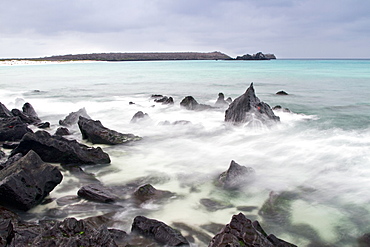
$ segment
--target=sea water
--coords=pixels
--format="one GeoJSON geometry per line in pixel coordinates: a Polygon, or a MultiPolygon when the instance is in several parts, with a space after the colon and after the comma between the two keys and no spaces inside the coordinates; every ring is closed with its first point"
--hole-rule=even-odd
{"type": "MultiPolygon", "coordinates": [[[[311,243],[321,243],[339,246],[355,246],[358,237],[370,232],[370,96],[370,60],[271,60],[267,61],[181,61],[69,63],[34,65],[0,66],[0,101],[10,109],[21,108],[24,102],[31,103],[42,120],[50,122],[52,126],[48,130],[52,135],[59,126],[58,122],[70,113],[84,107],[92,119],[101,121],[104,126],[123,133],[130,133],[141,136],[143,140],[127,145],[94,145],[83,140],[77,126],[70,127],[72,135],[68,137],[90,146],[99,146],[111,156],[111,165],[86,166],[82,169],[108,186],[121,186],[138,179],[151,183],[156,189],[172,191],[176,195],[165,201],[151,201],[138,206],[122,204],[81,208],[75,205],[59,206],[54,200],[64,196],[75,196],[81,184],[71,172],[61,167],[64,177],[63,181],[50,193],[51,203],[38,206],[23,215],[26,220],[50,219],[50,211],[54,212],[53,217],[59,219],[66,217],[84,218],[113,212],[114,227],[130,232],[133,217],[142,215],[162,221],[171,226],[182,223],[210,238],[215,234],[206,231],[203,226],[212,223],[224,225],[230,221],[232,215],[242,212],[252,220],[258,220],[266,232],[300,246],[305,246],[311,243]],[[180,107],[181,100],[190,94],[200,103],[214,105],[219,92],[233,99],[243,94],[252,81],[258,98],[271,106],[279,105],[291,111],[274,111],[282,119],[278,125],[267,127],[232,126],[224,122],[225,109],[216,109],[204,111],[190,111],[180,107]],[[231,160],[255,170],[255,178],[238,191],[223,190],[214,183],[220,174],[228,169],[231,160]],[[270,221],[260,215],[259,211],[271,193],[289,193],[293,195],[286,200],[286,208],[289,212],[288,220],[282,222],[270,221]],[[173,97],[175,105],[164,105],[154,102],[151,94],[160,94],[173,97]],[[228,206],[218,210],[210,210],[201,203],[201,199],[211,199],[228,206]],[[130,123],[131,118],[138,110],[148,114],[150,119],[137,123],[130,123]],[[173,124],[180,120],[187,120],[189,124],[173,124]],[[287,93],[286,97],[275,93],[282,90],[287,93]],[[246,206],[251,208],[246,211],[241,211],[246,206]]],[[[192,246],[207,246],[205,242],[195,238],[192,246]]]]}

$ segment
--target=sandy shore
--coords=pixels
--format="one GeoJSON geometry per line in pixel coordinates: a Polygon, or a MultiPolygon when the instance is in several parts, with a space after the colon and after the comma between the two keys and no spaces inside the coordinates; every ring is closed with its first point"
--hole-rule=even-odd
{"type": "Polygon", "coordinates": [[[81,61],[43,61],[25,60],[2,60],[4,61],[0,61],[0,66],[8,66],[27,65],[39,65],[54,64],[58,64],[75,63],[89,63],[98,62],[96,61],[85,60],[81,61]]]}

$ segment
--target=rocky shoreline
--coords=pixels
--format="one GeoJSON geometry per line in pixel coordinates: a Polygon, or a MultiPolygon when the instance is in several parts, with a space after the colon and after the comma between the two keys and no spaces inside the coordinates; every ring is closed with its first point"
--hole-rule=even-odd
{"type": "MultiPolygon", "coordinates": [[[[142,207],[147,201],[157,201],[163,204],[176,198],[176,194],[170,191],[160,190],[153,187],[155,177],[145,177],[122,185],[107,186],[90,174],[84,172],[81,166],[93,166],[110,163],[109,153],[105,153],[102,148],[84,145],[75,140],[68,139],[70,126],[77,126],[83,139],[89,144],[120,145],[138,145],[143,138],[132,134],[124,134],[105,127],[101,121],[91,119],[84,108],[73,112],[60,121],[58,130],[54,133],[49,133],[48,124],[40,119],[30,103],[25,103],[22,110],[14,109],[10,111],[6,106],[0,103],[0,139],[3,149],[11,150],[10,155],[0,152],[0,225],[0,246],[192,246],[196,243],[211,247],[232,246],[270,246],[291,247],[295,245],[265,232],[259,222],[252,219],[242,213],[232,216],[230,223],[225,225],[213,224],[203,226],[199,229],[181,222],[176,222],[169,225],[159,219],[151,219],[141,215],[123,221],[131,222],[131,232],[126,232],[114,227],[114,215],[121,210],[134,210],[142,207]],[[51,199],[48,194],[57,187],[63,178],[61,170],[70,172],[81,184],[78,194],[51,199]],[[48,205],[51,201],[65,207],[61,210],[50,210],[47,218],[32,223],[21,218],[22,213],[40,204],[48,205]],[[75,210],[86,210],[90,208],[103,211],[100,215],[78,220],[67,216],[75,210]],[[34,132],[30,127],[39,129],[34,132]]],[[[279,123],[280,119],[276,116],[268,104],[264,103],[257,97],[252,83],[245,93],[234,100],[224,99],[224,95],[220,93],[215,105],[200,104],[191,96],[185,97],[180,104],[185,110],[194,111],[225,110],[225,123],[233,125],[270,126],[279,123]]],[[[288,192],[276,193],[272,192],[261,208],[242,207],[237,209],[246,213],[257,209],[259,215],[264,219],[264,223],[289,225],[293,228],[298,228],[290,222],[289,204],[298,195],[288,192]]],[[[233,193],[253,181],[255,172],[253,168],[240,165],[232,159],[228,169],[215,178],[214,183],[217,188],[233,193]]],[[[232,205],[203,197],[200,202],[208,211],[215,211],[231,207],[232,205]]],[[[172,97],[151,95],[157,104],[174,104],[172,97]]],[[[142,112],[135,114],[131,121],[133,124],[151,117],[142,112]]],[[[358,242],[370,244],[365,234],[358,242]]],[[[319,241],[309,246],[325,246],[319,241]]],[[[188,124],[183,122],[163,124],[188,124]]]]}

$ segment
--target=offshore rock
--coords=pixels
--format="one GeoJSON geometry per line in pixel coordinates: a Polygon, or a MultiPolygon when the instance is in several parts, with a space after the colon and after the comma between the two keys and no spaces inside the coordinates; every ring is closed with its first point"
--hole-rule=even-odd
{"type": "Polygon", "coordinates": [[[223,93],[219,93],[218,95],[218,99],[216,100],[215,105],[217,107],[228,107],[229,105],[230,104],[226,101],[223,93]]]}
{"type": "Polygon", "coordinates": [[[268,247],[294,247],[295,245],[289,243],[277,238],[273,235],[267,235],[258,222],[257,220],[253,222],[245,217],[245,215],[241,213],[237,214],[239,215],[234,215],[230,223],[228,224],[215,236],[213,238],[207,247],[222,247],[226,246],[233,247],[246,246],[255,247],[259,246],[268,247]]]}
{"type": "Polygon", "coordinates": [[[127,143],[132,141],[136,141],[141,139],[141,137],[136,136],[132,134],[123,134],[113,130],[111,130],[103,126],[100,121],[96,121],[89,119],[80,116],[79,118],[78,125],[82,134],[83,139],[86,139],[94,144],[104,144],[113,145],[127,143]]]}
{"type": "Polygon", "coordinates": [[[22,120],[18,117],[11,117],[7,118],[0,118],[0,141],[18,141],[27,133],[33,133],[31,132],[33,131],[26,126],[28,125],[21,121],[22,120]]]}
{"type": "Polygon", "coordinates": [[[161,97],[157,97],[153,100],[157,103],[160,103],[170,105],[174,104],[174,101],[172,97],[163,96],[161,97]]]}
{"type": "Polygon", "coordinates": [[[275,94],[278,95],[288,95],[288,93],[284,91],[279,91],[275,94]]]}
{"type": "Polygon", "coordinates": [[[65,126],[70,126],[77,123],[79,119],[80,116],[85,117],[83,118],[91,119],[91,118],[87,113],[85,108],[81,108],[76,112],[72,112],[67,116],[66,116],[64,120],[60,120],[59,123],[60,125],[65,126]]]}
{"type": "Polygon", "coordinates": [[[116,195],[108,188],[99,183],[94,183],[96,184],[91,184],[84,186],[80,188],[77,194],[81,197],[85,199],[98,202],[109,203],[116,201],[119,197],[116,195]]]}
{"type": "Polygon", "coordinates": [[[249,125],[253,125],[257,124],[261,125],[274,123],[280,121],[279,117],[275,115],[269,105],[259,100],[259,99],[256,95],[253,86],[252,82],[250,86],[245,93],[234,100],[226,111],[225,114],[225,121],[235,123],[246,123],[249,125]]]}
{"type": "Polygon", "coordinates": [[[137,111],[139,112],[135,113],[130,122],[131,123],[136,123],[146,120],[150,119],[149,115],[146,113],[141,112],[143,111],[137,111]]]}
{"type": "Polygon", "coordinates": [[[168,246],[189,246],[188,242],[182,235],[179,231],[174,229],[162,222],[152,219],[147,218],[143,216],[137,216],[134,220],[132,227],[132,231],[140,234],[146,237],[152,238],[160,244],[168,246]]]}
{"type": "Polygon", "coordinates": [[[8,118],[13,117],[12,113],[8,110],[6,106],[0,102],[0,118],[8,118]]]}
{"type": "Polygon", "coordinates": [[[22,210],[28,210],[40,203],[62,180],[63,176],[57,167],[44,163],[41,159],[35,152],[31,150],[22,158],[0,171],[0,204],[10,206],[22,210]]]}
{"type": "Polygon", "coordinates": [[[79,143],[75,140],[69,140],[64,138],[60,136],[51,136],[48,132],[44,131],[38,131],[35,133],[28,133],[24,135],[17,148],[12,151],[11,156],[21,152],[24,156],[29,150],[33,150],[46,162],[66,164],[75,164],[79,165],[84,164],[105,164],[110,163],[110,159],[107,153],[104,153],[100,147],[96,148],[90,147],[79,143]]]}
{"type": "Polygon", "coordinates": [[[263,54],[262,52],[258,52],[258,53],[252,55],[248,54],[242,56],[238,56],[237,55],[236,60],[265,60],[276,59],[276,56],[273,54],[263,54]]]}
{"type": "Polygon", "coordinates": [[[186,96],[180,103],[180,105],[188,110],[206,110],[211,109],[214,107],[207,105],[203,104],[199,104],[192,96],[186,96]]]}
{"type": "Polygon", "coordinates": [[[228,189],[238,189],[252,180],[255,173],[254,169],[252,167],[248,167],[242,166],[238,164],[233,160],[232,160],[229,167],[227,171],[224,172],[219,176],[218,181],[222,186],[223,188],[228,189]]]}

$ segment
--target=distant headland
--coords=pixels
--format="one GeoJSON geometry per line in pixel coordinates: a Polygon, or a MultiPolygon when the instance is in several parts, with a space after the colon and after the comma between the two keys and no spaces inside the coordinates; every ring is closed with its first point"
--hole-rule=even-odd
{"type": "Polygon", "coordinates": [[[42,61],[88,61],[86,60],[95,61],[151,61],[186,60],[265,60],[276,59],[275,54],[264,54],[261,52],[252,55],[248,54],[240,56],[233,58],[221,52],[216,51],[214,52],[157,52],[125,53],[103,53],[81,54],[71,55],[73,54],[63,55],[58,55],[46,57],[36,58],[30,58],[25,60],[42,61]]]}

